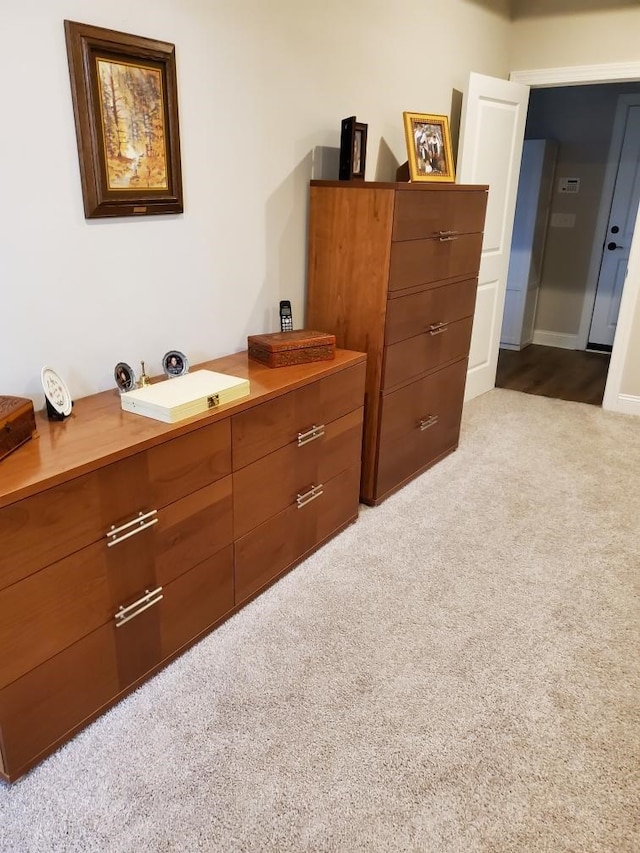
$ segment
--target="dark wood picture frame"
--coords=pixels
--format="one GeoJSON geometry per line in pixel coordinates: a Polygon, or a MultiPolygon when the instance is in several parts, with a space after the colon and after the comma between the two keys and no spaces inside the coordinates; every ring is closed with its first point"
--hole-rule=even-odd
{"type": "Polygon", "coordinates": [[[65,20],[64,24],[85,212],[85,218],[134,216],[183,213],[183,205],[175,55],[175,45],[143,37],[65,20]]]}
{"type": "Polygon", "coordinates": [[[359,179],[364,180],[365,174],[367,136],[368,125],[357,121],[355,116],[342,119],[339,170],[339,180],[348,180],[359,179]]]}

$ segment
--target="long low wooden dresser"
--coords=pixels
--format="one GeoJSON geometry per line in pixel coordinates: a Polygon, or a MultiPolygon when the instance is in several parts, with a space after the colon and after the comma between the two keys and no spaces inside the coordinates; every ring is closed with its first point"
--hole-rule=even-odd
{"type": "Polygon", "coordinates": [[[250,379],[250,395],[174,425],[122,411],[117,389],[77,400],[70,419],[50,423],[43,414],[36,416],[39,436],[0,462],[0,778],[15,780],[96,717],[237,610],[358,516],[366,355],[338,349],[335,360],[274,369],[258,364],[241,352],[197,367],[250,379]]]}

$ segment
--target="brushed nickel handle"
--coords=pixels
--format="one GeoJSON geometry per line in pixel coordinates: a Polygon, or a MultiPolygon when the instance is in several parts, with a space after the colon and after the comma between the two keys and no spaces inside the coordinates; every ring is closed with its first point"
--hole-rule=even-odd
{"type": "Polygon", "coordinates": [[[163,598],[161,586],[152,591],[146,590],[145,595],[130,605],[126,607],[121,606],[115,615],[116,627],[120,627],[143,612],[159,602],[163,598]]]}
{"type": "Polygon", "coordinates": [[[302,446],[324,435],[325,429],[325,424],[315,425],[310,429],[305,432],[298,432],[298,447],[302,446]]]}
{"type": "Polygon", "coordinates": [[[323,494],[323,484],[319,484],[311,487],[311,489],[307,492],[302,494],[298,494],[296,499],[297,503],[297,508],[300,509],[323,494]]]}
{"type": "Polygon", "coordinates": [[[431,415],[424,419],[420,420],[418,427],[419,426],[420,431],[423,431],[435,425],[438,421],[438,415],[431,415]]]}
{"type": "Polygon", "coordinates": [[[447,331],[448,327],[448,323],[440,322],[431,325],[428,330],[428,333],[432,336],[443,333],[443,332],[447,331]]]}
{"type": "Polygon", "coordinates": [[[112,526],[110,531],[105,535],[109,540],[106,547],[111,547],[116,544],[125,540],[139,533],[143,530],[158,523],[157,510],[153,510],[146,513],[140,512],[138,516],[125,524],[118,527],[112,526]],[[117,535],[127,529],[129,532],[121,536],[117,535]],[[138,525],[134,529],[128,530],[135,525],[138,525]]]}
{"type": "Polygon", "coordinates": [[[460,232],[456,230],[441,230],[437,232],[438,236],[443,237],[447,237],[457,235],[459,235],[460,232]]]}
{"type": "Polygon", "coordinates": [[[458,235],[454,232],[449,236],[440,236],[438,241],[442,242],[453,241],[458,239],[458,235]]]}

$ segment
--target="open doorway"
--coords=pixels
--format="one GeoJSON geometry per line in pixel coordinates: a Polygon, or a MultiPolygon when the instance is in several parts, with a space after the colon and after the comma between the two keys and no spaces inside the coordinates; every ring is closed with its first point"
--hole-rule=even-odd
{"type": "MultiPolygon", "coordinates": [[[[496,385],[503,387],[600,405],[603,398],[626,264],[618,245],[631,243],[637,197],[633,211],[619,225],[609,219],[622,142],[620,137],[614,162],[616,124],[615,119],[621,97],[640,103],[640,82],[563,86],[532,89],[527,116],[525,140],[555,140],[557,147],[545,214],[544,252],[539,267],[532,273],[540,279],[529,318],[530,332],[514,345],[514,338],[504,333],[499,355],[496,385]],[[592,324],[603,250],[610,266],[614,266],[613,287],[605,304],[600,299],[600,317],[604,332],[596,333],[592,324]],[[618,239],[618,231],[628,231],[630,221],[631,232],[624,241],[618,239]],[[606,246],[616,243],[616,251],[607,252],[606,246]],[[607,234],[611,227],[615,236],[607,234]]],[[[638,147],[636,143],[633,153],[634,167],[637,173],[638,147]]],[[[510,293],[508,289],[506,306],[508,311],[510,293]]]]}
{"type": "Polygon", "coordinates": [[[500,349],[496,377],[496,387],[569,401],[602,406],[611,354],[559,348],[551,346],[532,344],[521,350],[500,349]]]}

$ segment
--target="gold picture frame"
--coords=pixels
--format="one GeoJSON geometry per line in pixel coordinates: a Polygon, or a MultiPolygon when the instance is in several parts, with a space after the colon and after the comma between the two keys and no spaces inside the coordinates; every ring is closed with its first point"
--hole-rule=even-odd
{"type": "Polygon", "coordinates": [[[175,54],[175,45],[165,42],[65,20],[65,30],[85,214],[86,218],[183,213],[183,206],[175,54]]]}
{"type": "Polygon", "coordinates": [[[455,182],[455,174],[448,117],[444,115],[403,112],[405,135],[408,157],[410,181],[455,182]]]}

